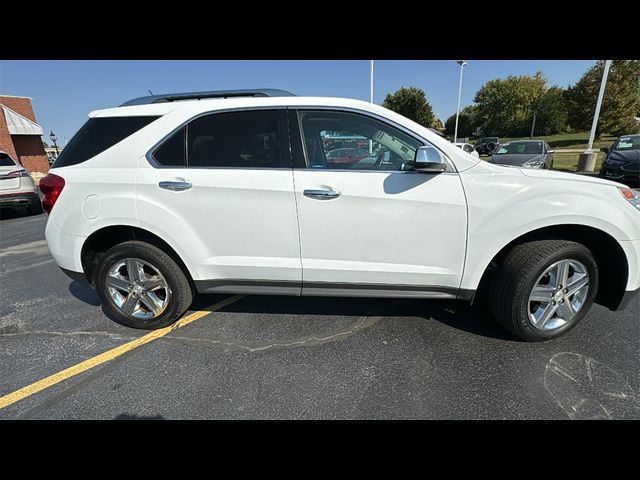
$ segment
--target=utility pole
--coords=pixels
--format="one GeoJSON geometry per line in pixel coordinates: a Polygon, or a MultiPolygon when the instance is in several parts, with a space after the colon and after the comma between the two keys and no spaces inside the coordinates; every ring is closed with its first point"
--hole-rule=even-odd
{"type": "Polygon", "coordinates": [[[536,121],[536,112],[534,112],[533,116],[532,125],[531,129],[530,138],[533,138],[534,134],[535,127],[536,121]]]}
{"type": "Polygon", "coordinates": [[[468,65],[464,60],[458,60],[457,62],[460,66],[459,88],[456,115],[456,119],[454,133],[454,137],[453,142],[455,143],[457,140],[458,124],[460,107],[461,99],[461,94],[463,75],[463,71],[464,67],[468,65]]]}
{"type": "Polygon", "coordinates": [[[577,171],[587,171],[592,172],[594,170],[597,154],[593,152],[593,144],[603,98],[610,66],[612,61],[610,60],[606,60],[596,105],[590,134],[587,148],[579,157],[577,171]]]}
{"type": "MultiPolygon", "coordinates": [[[[374,60],[370,60],[370,103],[374,103],[374,60]]],[[[369,140],[369,155],[371,155],[373,150],[373,144],[372,140],[369,140]]]]}

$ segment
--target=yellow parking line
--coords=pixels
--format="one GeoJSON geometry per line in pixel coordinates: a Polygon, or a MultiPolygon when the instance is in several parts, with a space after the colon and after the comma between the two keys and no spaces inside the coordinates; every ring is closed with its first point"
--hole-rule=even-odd
{"type": "Polygon", "coordinates": [[[182,318],[172,325],[151,332],[141,337],[105,352],[45,378],[19,389],[0,398],[0,410],[14,403],[97,366],[114,359],[128,352],[162,337],[174,330],[187,325],[205,316],[245,297],[247,295],[234,295],[211,306],[209,310],[196,311],[182,318]]]}

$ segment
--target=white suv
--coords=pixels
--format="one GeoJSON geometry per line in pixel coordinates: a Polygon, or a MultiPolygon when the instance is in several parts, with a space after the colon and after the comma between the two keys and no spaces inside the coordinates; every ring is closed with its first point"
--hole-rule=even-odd
{"type": "Polygon", "coordinates": [[[107,311],[120,323],[137,328],[157,328],[173,323],[188,309],[195,293],[230,293],[486,300],[497,321],[524,339],[534,341],[555,337],[571,329],[584,317],[594,301],[613,310],[622,308],[640,288],[640,199],[636,192],[609,181],[571,174],[500,166],[478,160],[415,122],[377,105],[351,99],[298,97],[276,89],[165,95],[135,99],[115,108],[96,111],[60,154],[49,175],[40,182],[49,219],[45,232],[52,256],[69,276],[95,287],[107,311]]]}

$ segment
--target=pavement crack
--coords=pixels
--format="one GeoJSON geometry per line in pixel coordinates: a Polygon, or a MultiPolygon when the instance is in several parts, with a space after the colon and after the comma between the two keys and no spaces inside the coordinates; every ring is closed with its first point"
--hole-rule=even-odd
{"type": "Polygon", "coordinates": [[[348,329],[324,335],[315,334],[297,339],[287,341],[257,342],[226,339],[220,339],[182,335],[168,335],[158,340],[161,341],[187,341],[199,343],[206,343],[221,346],[240,349],[252,352],[264,351],[269,349],[319,345],[336,340],[336,339],[348,337],[363,329],[378,323],[382,317],[362,317],[359,321],[348,329]]]}

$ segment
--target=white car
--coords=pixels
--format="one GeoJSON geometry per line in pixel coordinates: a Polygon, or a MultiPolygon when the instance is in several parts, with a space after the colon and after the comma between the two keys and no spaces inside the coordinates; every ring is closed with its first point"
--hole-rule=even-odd
{"type": "Polygon", "coordinates": [[[13,160],[6,152],[0,150],[0,207],[26,207],[27,211],[32,215],[41,214],[43,211],[37,187],[34,181],[25,168],[13,160]]]}
{"type": "Polygon", "coordinates": [[[96,288],[106,310],[118,321],[131,327],[153,329],[171,324],[188,309],[195,293],[226,293],[458,299],[475,302],[487,300],[495,319],[525,340],[534,341],[555,337],[571,329],[584,317],[594,301],[614,310],[623,308],[640,289],[640,200],[637,193],[611,181],[559,172],[501,167],[477,160],[420,125],[380,106],[351,99],[294,96],[280,90],[257,90],[165,95],[139,98],[115,108],[96,111],[63,150],[48,175],[40,183],[49,217],[45,234],[54,259],[68,275],[96,288]],[[369,139],[375,160],[327,166],[326,138],[337,132],[348,137],[369,139]]]}
{"type": "Polygon", "coordinates": [[[468,153],[474,157],[479,159],[480,158],[479,154],[472,145],[462,142],[457,142],[453,144],[459,148],[468,153]]]}

